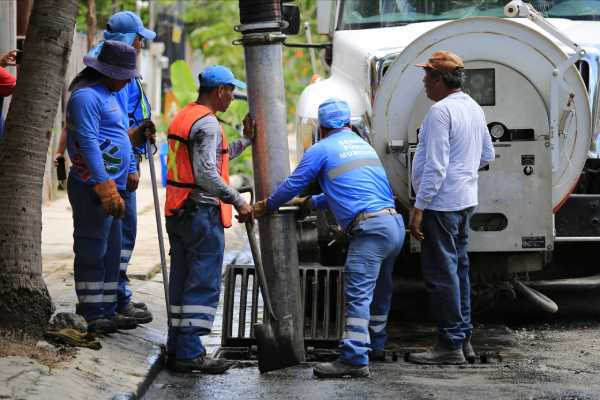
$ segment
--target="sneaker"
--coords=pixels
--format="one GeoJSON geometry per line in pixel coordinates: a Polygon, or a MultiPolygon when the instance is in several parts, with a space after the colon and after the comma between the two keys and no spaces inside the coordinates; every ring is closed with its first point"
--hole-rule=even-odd
{"type": "Polygon", "coordinates": [[[368,377],[370,373],[368,365],[362,366],[356,366],[344,363],[339,360],[332,362],[320,363],[315,366],[313,370],[314,375],[320,378],[336,378],[349,377],[351,378],[368,377]]]}
{"type": "Polygon", "coordinates": [[[470,338],[466,338],[462,345],[462,349],[464,357],[468,362],[473,363],[477,357],[477,355],[470,341],[470,338]]]}
{"type": "Polygon", "coordinates": [[[175,371],[180,372],[199,372],[207,374],[222,374],[228,370],[232,365],[230,361],[223,359],[213,359],[203,355],[193,359],[176,359],[173,366],[175,371]]]}
{"type": "Polygon", "coordinates": [[[117,313],[111,320],[116,326],[118,330],[126,330],[135,329],[137,326],[137,322],[135,318],[134,318],[117,313]]]}
{"type": "Polygon", "coordinates": [[[120,315],[133,318],[136,320],[137,324],[144,324],[152,322],[153,318],[152,314],[148,311],[140,308],[135,307],[131,302],[124,309],[118,312],[120,315]]]}
{"type": "Polygon", "coordinates": [[[384,350],[371,350],[369,353],[369,361],[374,362],[384,362],[386,359],[386,354],[384,350]]]}
{"type": "Polygon", "coordinates": [[[117,327],[114,322],[108,319],[99,319],[88,322],[88,331],[93,333],[102,334],[114,333],[117,332],[117,327]]]}
{"type": "Polygon", "coordinates": [[[146,304],[142,302],[130,302],[131,305],[133,305],[133,307],[147,311],[148,311],[148,308],[146,304]]]}
{"type": "Polygon", "coordinates": [[[409,353],[406,361],[418,364],[441,365],[461,365],[467,362],[464,356],[462,347],[457,349],[450,349],[438,343],[431,351],[420,353],[409,353]]]}

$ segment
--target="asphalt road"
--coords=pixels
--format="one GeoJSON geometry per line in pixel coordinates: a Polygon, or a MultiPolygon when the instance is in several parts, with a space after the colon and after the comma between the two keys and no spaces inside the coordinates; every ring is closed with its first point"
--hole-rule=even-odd
{"type": "MultiPolygon", "coordinates": [[[[477,327],[474,340],[476,350],[490,356],[490,363],[461,366],[416,366],[400,360],[372,364],[370,378],[322,380],[313,376],[311,363],[283,370],[260,375],[255,364],[233,368],[226,375],[214,376],[161,372],[146,394],[145,400],[172,399],[419,399],[556,399],[567,400],[600,399],[600,323],[595,321],[559,322],[507,327],[502,325],[481,325],[477,327]]],[[[394,326],[391,332],[391,345],[401,352],[421,349],[434,337],[431,326],[413,325],[409,326],[394,326]]]]}

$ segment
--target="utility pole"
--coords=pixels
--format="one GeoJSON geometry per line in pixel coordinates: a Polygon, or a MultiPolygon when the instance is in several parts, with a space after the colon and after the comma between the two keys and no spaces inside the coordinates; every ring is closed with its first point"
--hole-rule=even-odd
{"type": "MultiPolygon", "coordinates": [[[[240,25],[235,29],[243,34],[240,42],[244,45],[250,114],[256,119],[257,133],[252,148],[256,200],[266,199],[290,173],[289,153],[287,138],[287,124],[282,61],[282,43],[286,36],[281,33],[281,0],[240,0],[240,25]]],[[[281,356],[289,356],[298,361],[303,361],[305,357],[304,346],[303,317],[300,296],[300,287],[295,217],[288,213],[273,213],[259,220],[260,245],[263,264],[274,311],[278,318],[287,315],[292,315],[293,329],[289,333],[275,332],[281,340],[291,344],[292,354],[281,356]]]]}

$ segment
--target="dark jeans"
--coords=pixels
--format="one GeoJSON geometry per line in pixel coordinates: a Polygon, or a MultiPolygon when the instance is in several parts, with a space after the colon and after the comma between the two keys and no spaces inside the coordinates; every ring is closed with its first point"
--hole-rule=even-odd
{"type": "Polygon", "coordinates": [[[471,207],[463,210],[447,212],[441,211],[425,210],[423,215],[422,230],[425,237],[422,243],[421,263],[423,275],[429,295],[431,311],[432,315],[438,326],[439,341],[444,345],[454,349],[461,347],[466,337],[470,337],[472,332],[470,294],[469,262],[467,250],[468,240],[468,229],[469,219],[475,207],[471,207]]]}

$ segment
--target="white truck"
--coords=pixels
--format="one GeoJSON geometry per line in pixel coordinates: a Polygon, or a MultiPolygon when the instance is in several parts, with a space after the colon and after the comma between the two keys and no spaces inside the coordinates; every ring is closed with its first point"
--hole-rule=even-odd
{"type": "MultiPolygon", "coordinates": [[[[596,264],[589,256],[600,250],[600,219],[599,162],[595,144],[599,126],[600,0],[538,0],[530,4],[504,0],[318,0],[319,33],[329,35],[331,45],[324,56],[330,75],[306,87],[297,104],[297,134],[299,155],[317,139],[317,107],[328,97],[342,98],[350,104],[353,115],[352,122],[358,133],[374,146],[381,158],[406,221],[414,199],[410,179],[411,160],[418,142],[418,128],[432,102],[425,96],[422,83],[423,71],[414,65],[423,62],[436,50],[452,50],[464,60],[467,79],[465,89],[484,109],[497,156],[495,162],[486,170],[480,171],[479,204],[470,224],[470,246],[473,276],[499,285],[519,279],[526,281],[532,276],[543,277],[544,271],[552,271],[553,277],[570,278],[591,273],[580,266],[596,264]]],[[[322,215],[300,224],[300,249],[311,249],[310,240],[318,242],[320,263],[327,264],[336,259],[333,253],[343,251],[343,246],[331,245],[332,235],[322,215]]],[[[418,260],[419,243],[407,237],[404,260],[418,260]]],[[[547,311],[553,311],[557,306],[541,297],[541,302],[547,311]]]]}

